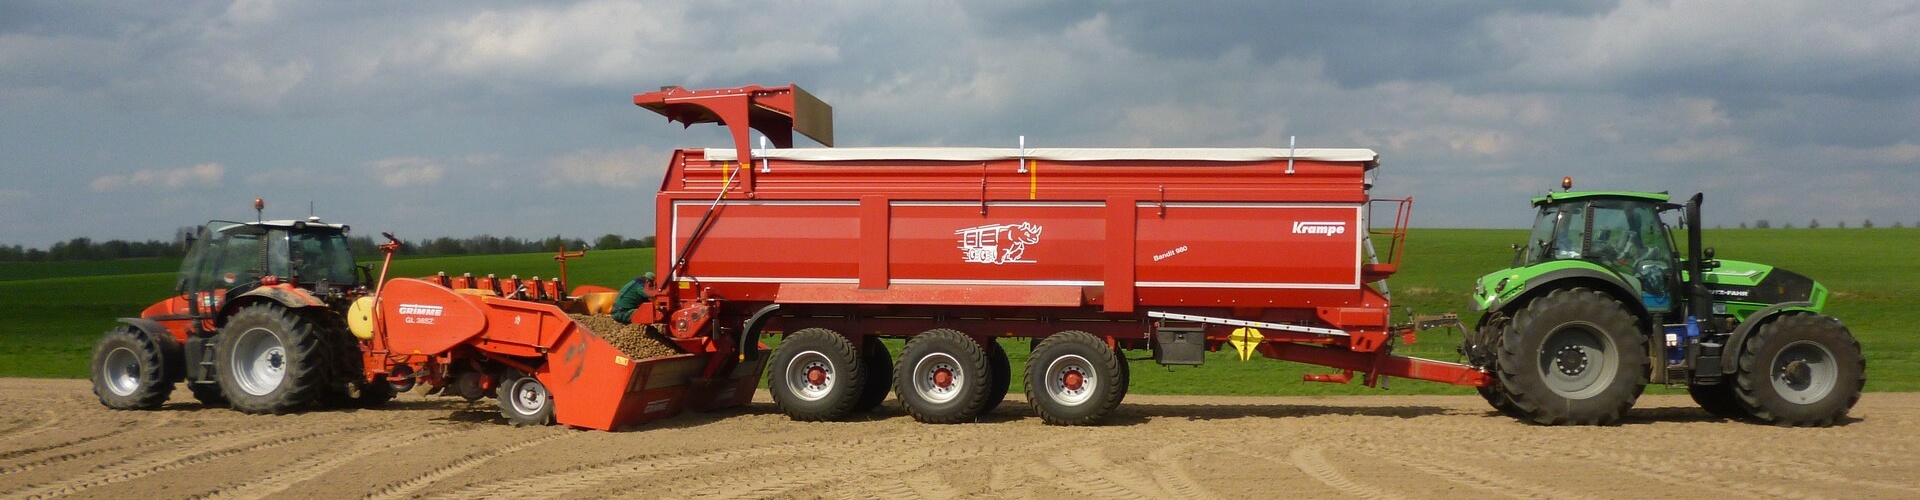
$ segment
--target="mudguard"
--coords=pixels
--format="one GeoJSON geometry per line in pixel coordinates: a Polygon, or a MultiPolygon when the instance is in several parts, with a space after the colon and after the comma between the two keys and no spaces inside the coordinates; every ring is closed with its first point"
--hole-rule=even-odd
{"type": "Polygon", "coordinates": [[[1749,315],[1748,320],[1742,323],[1730,334],[1723,350],[1720,365],[1721,374],[1731,374],[1737,372],[1737,366],[1744,344],[1749,337],[1762,326],[1784,315],[1795,313],[1819,313],[1812,302],[1798,301],[1778,303],[1749,315]]]}
{"type": "Polygon", "coordinates": [[[256,288],[230,300],[222,307],[220,313],[215,319],[216,326],[222,326],[231,315],[243,306],[263,300],[271,300],[289,308],[318,307],[324,307],[325,303],[305,290],[288,287],[263,287],[256,288]]]}
{"type": "Polygon", "coordinates": [[[172,333],[157,321],[143,318],[118,318],[118,321],[134,327],[142,332],[154,342],[161,352],[163,360],[163,379],[169,383],[178,382],[186,378],[184,352],[179,342],[173,337],[172,333]]]}
{"type": "Polygon", "coordinates": [[[758,340],[767,322],[781,306],[777,304],[769,304],[755,313],[746,320],[738,340],[739,344],[738,352],[744,360],[754,360],[759,358],[759,344],[758,340]]]}

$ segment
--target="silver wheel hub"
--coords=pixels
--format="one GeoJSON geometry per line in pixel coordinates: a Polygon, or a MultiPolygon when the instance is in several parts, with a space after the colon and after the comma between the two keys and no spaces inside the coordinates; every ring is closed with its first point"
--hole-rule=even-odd
{"type": "Polygon", "coordinates": [[[265,328],[253,328],[240,333],[240,338],[234,343],[231,366],[228,367],[239,390],[252,396],[264,396],[280,388],[285,378],[287,361],[286,349],[277,335],[265,328]]]}
{"type": "Polygon", "coordinates": [[[1774,390],[1782,399],[1795,404],[1810,404],[1820,401],[1832,393],[1838,378],[1838,367],[1831,352],[1819,343],[1802,340],[1789,344],[1776,354],[1770,365],[1769,379],[1774,390]]]}
{"type": "Polygon", "coordinates": [[[509,403],[515,412],[524,415],[534,415],[544,410],[550,400],[549,394],[542,385],[531,377],[517,378],[509,388],[509,403]]]}
{"type": "Polygon", "coordinates": [[[805,401],[816,401],[826,397],[832,392],[837,381],[837,374],[833,363],[820,351],[806,351],[800,353],[790,360],[785,369],[787,391],[805,401]]]}
{"type": "Polygon", "coordinates": [[[967,383],[967,376],[958,368],[959,362],[952,356],[945,353],[934,353],[923,357],[915,363],[913,375],[915,393],[922,399],[928,402],[937,404],[952,401],[961,394],[967,383]]]}
{"type": "Polygon", "coordinates": [[[1568,399],[1585,399],[1593,397],[1609,388],[1617,370],[1617,363],[1611,361],[1617,350],[1610,338],[1594,325],[1582,322],[1565,325],[1549,333],[1543,340],[1538,358],[1538,373],[1550,391],[1568,399]]]}
{"type": "Polygon", "coordinates": [[[1064,405],[1075,406],[1087,403],[1099,388],[1098,378],[1091,362],[1085,358],[1077,355],[1066,355],[1055,359],[1047,365],[1045,376],[1045,391],[1050,398],[1064,405]]]}
{"type": "Polygon", "coordinates": [[[107,354],[103,363],[105,372],[104,381],[109,392],[119,396],[128,396],[133,394],[137,389],[140,382],[140,365],[138,357],[130,348],[120,347],[114,349],[107,354]]]}

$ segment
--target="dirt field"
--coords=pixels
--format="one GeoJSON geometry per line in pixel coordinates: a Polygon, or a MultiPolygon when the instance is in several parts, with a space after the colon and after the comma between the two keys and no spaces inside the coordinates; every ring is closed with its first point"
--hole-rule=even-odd
{"type": "Polygon", "coordinates": [[[1492,414],[1476,397],[1394,396],[1324,398],[1129,397],[1113,424],[1094,428],[1046,427],[1016,399],[979,423],[947,426],[918,425],[890,404],[866,422],[798,423],[776,414],[764,396],[748,407],[710,414],[690,414],[619,433],[504,425],[488,400],[474,407],[453,399],[405,394],[388,409],[260,417],[201,407],[182,391],[160,412],[112,412],[94,401],[84,380],[0,379],[0,498],[79,496],[104,498],[405,497],[482,498],[606,497],[991,498],[1341,498],[1639,498],[1914,498],[1920,494],[1920,394],[1868,394],[1848,425],[1827,429],[1786,429],[1712,420],[1683,396],[1644,397],[1624,426],[1601,428],[1537,428],[1492,414]]]}

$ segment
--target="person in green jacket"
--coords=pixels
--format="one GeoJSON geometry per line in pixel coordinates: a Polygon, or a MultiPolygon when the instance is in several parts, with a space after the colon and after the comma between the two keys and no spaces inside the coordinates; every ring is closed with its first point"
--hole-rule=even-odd
{"type": "Polygon", "coordinates": [[[619,290],[611,312],[613,319],[622,324],[631,324],[632,315],[649,301],[650,297],[646,293],[646,289],[650,286],[655,276],[651,271],[634,279],[619,290]]]}

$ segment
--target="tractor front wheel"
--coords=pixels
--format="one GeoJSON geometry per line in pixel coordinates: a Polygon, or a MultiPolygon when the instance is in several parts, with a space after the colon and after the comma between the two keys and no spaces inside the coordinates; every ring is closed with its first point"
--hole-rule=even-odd
{"type": "Polygon", "coordinates": [[[1499,383],[1523,421],[1547,425],[1608,425],[1616,423],[1644,390],[1650,365],[1645,335],[1638,331],[1636,320],[1619,301],[1603,293],[1585,288],[1559,289],[1537,298],[1515,315],[1513,325],[1505,332],[1497,362],[1499,383]]]}
{"type": "Polygon", "coordinates": [[[215,358],[223,394],[233,409],[250,414],[283,414],[300,410],[312,403],[324,391],[328,374],[321,330],[318,322],[299,311],[290,310],[276,303],[264,302],[244,307],[230,318],[219,335],[215,358]]]}
{"type": "Polygon", "coordinates": [[[105,406],[119,410],[149,410],[158,408],[167,401],[174,387],[167,369],[166,355],[160,344],[141,331],[130,326],[120,326],[109,331],[96,346],[91,361],[91,376],[94,392],[105,406]]]}
{"type": "Polygon", "coordinates": [[[800,421],[826,421],[842,419],[851,414],[865,392],[863,384],[873,382],[866,375],[866,366],[858,350],[846,337],[826,328],[806,328],[790,334],[776,346],[768,368],[768,389],[776,407],[792,419],[800,421]]]}
{"type": "Polygon", "coordinates": [[[1781,318],[1761,327],[1755,336],[1744,343],[1741,350],[1735,393],[1741,406],[1756,420],[1781,426],[1830,426],[1843,419],[1860,397],[1865,381],[1865,361],[1858,342],[1839,320],[1823,315],[1795,315],[1781,318]]]}

